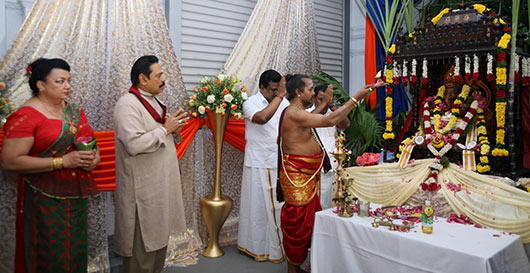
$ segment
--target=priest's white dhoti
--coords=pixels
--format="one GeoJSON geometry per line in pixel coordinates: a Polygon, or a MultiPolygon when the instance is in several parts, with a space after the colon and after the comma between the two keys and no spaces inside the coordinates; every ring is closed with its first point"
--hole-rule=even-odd
{"type": "Polygon", "coordinates": [[[281,244],[282,240],[282,236],[280,226],[280,219],[281,207],[283,203],[279,203],[276,199],[276,188],[277,168],[260,168],[244,166],[242,179],[241,194],[241,201],[239,215],[238,244],[238,248],[242,251],[252,256],[256,261],[263,261],[280,262],[284,260],[283,248],[281,244]]]}

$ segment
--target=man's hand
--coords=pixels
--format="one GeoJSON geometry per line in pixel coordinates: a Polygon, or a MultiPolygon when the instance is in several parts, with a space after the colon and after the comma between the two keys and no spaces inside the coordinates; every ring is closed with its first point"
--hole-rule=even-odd
{"type": "Polygon", "coordinates": [[[333,85],[329,84],[327,88],[324,93],[323,101],[326,103],[327,107],[330,107],[334,105],[334,100],[333,85]]]}
{"type": "Polygon", "coordinates": [[[176,132],[182,128],[186,123],[187,118],[188,120],[187,113],[182,109],[180,109],[172,115],[167,118],[166,121],[163,126],[166,130],[168,134],[171,134],[176,132]]]}
{"type": "Polygon", "coordinates": [[[286,81],[285,76],[282,76],[282,77],[280,81],[278,86],[278,90],[276,95],[279,96],[283,97],[287,96],[286,81]]]}
{"type": "Polygon", "coordinates": [[[366,85],[360,89],[355,95],[354,97],[358,100],[364,99],[365,98],[371,94],[376,88],[375,89],[374,85],[366,85]]]}

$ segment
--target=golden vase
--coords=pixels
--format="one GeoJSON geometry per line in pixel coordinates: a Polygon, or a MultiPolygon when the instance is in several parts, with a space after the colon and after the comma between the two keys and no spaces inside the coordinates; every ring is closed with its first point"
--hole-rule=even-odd
{"type": "Polygon", "coordinates": [[[213,188],[213,193],[200,199],[200,209],[208,229],[209,237],[208,245],[202,255],[206,257],[215,258],[224,255],[224,251],[219,247],[219,232],[230,212],[233,200],[229,197],[221,194],[221,169],[222,147],[225,131],[229,116],[229,114],[222,115],[208,111],[208,116],[213,125],[214,130],[213,134],[215,145],[215,157],[216,161],[215,170],[215,178],[213,188]]]}

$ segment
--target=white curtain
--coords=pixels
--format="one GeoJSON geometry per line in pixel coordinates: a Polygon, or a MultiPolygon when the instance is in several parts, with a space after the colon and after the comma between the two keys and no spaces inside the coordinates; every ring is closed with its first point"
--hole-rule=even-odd
{"type": "Polygon", "coordinates": [[[245,85],[251,95],[258,91],[258,83],[260,74],[267,69],[274,69],[283,74],[293,73],[315,74],[320,72],[320,62],[315,23],[315,14],[312,0],[258,0],[246,26],[224,67],[224,73],[230,75],[237,75],[245,85]]]}

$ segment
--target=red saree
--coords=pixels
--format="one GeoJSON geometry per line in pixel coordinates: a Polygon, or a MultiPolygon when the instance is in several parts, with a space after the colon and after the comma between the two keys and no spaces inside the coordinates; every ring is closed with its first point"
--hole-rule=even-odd
{"type": "MultiPolygon", "coordinates": [[[[87,197],[97,195],[99,192],[90,172],[77,169],[65,169],[36,174],[24,174],[20,176],[17,196],[16,245],[15,272],[87,272],[87,212],[88,204],[87,197]]],[[[34,137],[34,143],[28,155],[38,157],[49,157],[62,156],[75,149],[74,139],[80,136],[92,136],[94,132],[88,123],[83,111],[78,105],[66,104],[63,120],[49,119],[31,107],[23,107],[10,115],[4,127],[5,133],[5,138],[19,138],[34,137]]]]}

